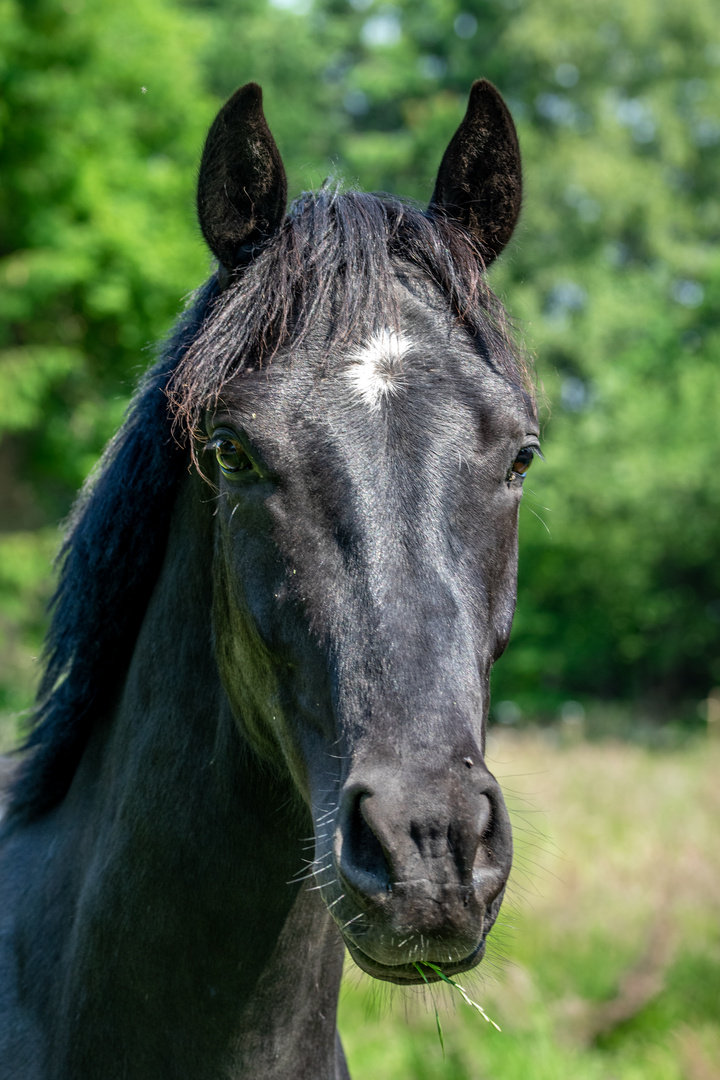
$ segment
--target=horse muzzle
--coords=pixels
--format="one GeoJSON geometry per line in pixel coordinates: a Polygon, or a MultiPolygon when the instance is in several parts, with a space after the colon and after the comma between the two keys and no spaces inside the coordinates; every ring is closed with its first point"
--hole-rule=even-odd
{"type": "Polygon", "coordinates": [[[512,839],[508,815],[497,783],[481,762],[471,769],[451,769],[413,777],[387,767],[353,769],[343,788],[333,839],[334,884],[322,893],[356,963],[372,976],[396,982],[423,982],[423,975],[433,978],[432,968],[419,970],[416,964],[434,964],[447,975],[473,968],[483,957],[486,936],[496,917],[512,863],[512,839]]]}

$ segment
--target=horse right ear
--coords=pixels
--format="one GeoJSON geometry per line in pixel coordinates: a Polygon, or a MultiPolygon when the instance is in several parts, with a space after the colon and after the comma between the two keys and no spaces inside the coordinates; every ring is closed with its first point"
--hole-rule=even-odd
{"type": "Polygon", "coordinates": [[[204,238],[224,269],[230,273],[250,261],[256,248],[278,231],[286,212],[287,182],[282,160],[263,113],[261,88],[255,83],[249,83],[236,91],[219,112],[208,133],[200,165],[197,198],[198,217],[204,238]]]}
{"type": "Polygon", "coordinates": [[[483,79],[475,82],[472,87],[466,114],[443,156],[429,208],[430,213],[441,211],[446,217],[457,220],[479,243],[487,265],[499,254],[510,239],[520,214],[522,195],[521,160],[516,130],[510,113],[499,92],[491,83],[483,79]]]}

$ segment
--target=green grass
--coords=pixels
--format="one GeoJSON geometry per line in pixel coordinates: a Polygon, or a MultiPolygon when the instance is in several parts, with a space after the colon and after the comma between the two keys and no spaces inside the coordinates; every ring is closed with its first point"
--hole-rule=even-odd
{"type": "Polygon", "coordinates": [[[611,742],[558,747],[539,735],[496,732],[489,749],[489,764],[502,781],[514,818],[517,853],[509,894],[482,967],[458,981],[503,1029],[498,1033],[447,986],[403,990],[372,982],[349,963],[338,1018],[353,1080],[614,1080],[720,1080],[720,744],[698,741],[672,753],[611,742]],[[442,1026],[445,1056],[438,1038],[435,1006],[442,1026]]]}

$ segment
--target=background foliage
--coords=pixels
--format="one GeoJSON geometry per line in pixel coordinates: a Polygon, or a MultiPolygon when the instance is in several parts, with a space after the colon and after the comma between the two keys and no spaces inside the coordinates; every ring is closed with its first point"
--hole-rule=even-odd
{"type": "Polygon", "coordinates": [[[522,225],[492,277],[536,357],[543,394],[546,464],[534,466],[522,514],[520,602],[513,640],[494,680],[499,719],[512,720],[523,710],[553,716],[568,698],[634,700],[654,715],[690,716],[720,678],[720,565],[715,557],[720,491],[714,436],[720,407],[719,325],[720,17],[714,0],[635,0],[394,0],[175,0],[0,0],[0,389],[2,393],[0,461],[0,703],[7,711],[29,704],[58,521],[120,418],[150,345],[170,324],[183,296],[203,279],[209,265],[193,217],[194,174],[205,130],[222,98],[249,78],[263,83],[268,117],[286,162],[293,193],[318,185],[330,172],[368,189],[387,189],[427,201],[440,154],[462,114],[472,78],[485,74],[505,93],[518,124],[525,158],[526,196],[522,225]]]}

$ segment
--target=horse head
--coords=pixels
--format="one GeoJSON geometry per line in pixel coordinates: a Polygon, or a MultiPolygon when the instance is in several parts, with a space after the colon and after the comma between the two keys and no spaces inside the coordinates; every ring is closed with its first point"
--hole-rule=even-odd
{"type": "Polygon", "coordinates": [[[516,594],[517,524],[523,477],[539,448],[536,412],[483,274],[511,237],[520,209],[521,177],[517,135],[503,99],[488,82],[473,85],[466,115],[444,154],[429,208],[424,212],[394,200],[324,189],[301,198],[286,216],[286,180],[281,158],[264,118],[260,89],[252,83],[238,91],[220,111],[209,133],[200,169],[198,204],[202,232],[220,264],[215,312],[176,373],[173,392],[179,413],[191,418],[199,467],[216,490],[213,622],[219,672],[243,737],[259,758],[288,773],[314,819],[314,849],[307,869],[357,964],[375,977],[401,983],[437,978],[434,965],[448,975],[477,965],[501,903],[512,860],[511,829],[500,788],[484,762],[490,669],[508,642],[516,594]]]}

